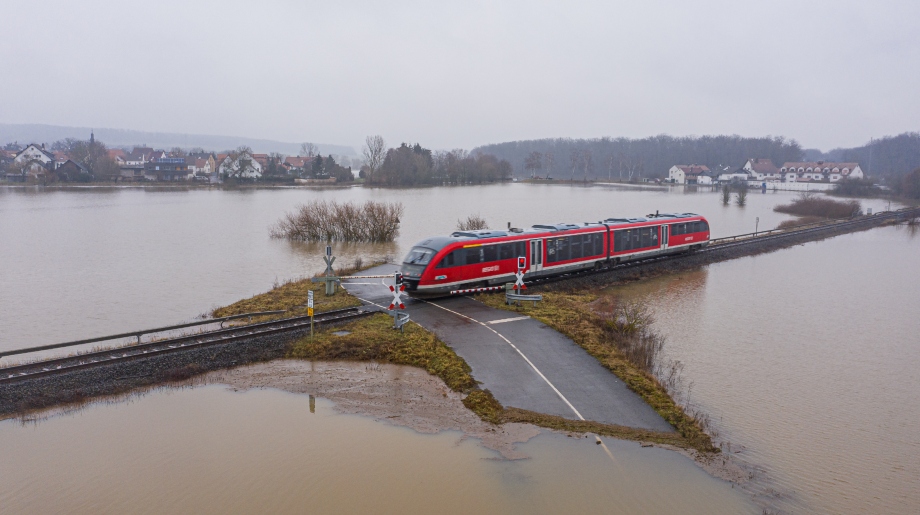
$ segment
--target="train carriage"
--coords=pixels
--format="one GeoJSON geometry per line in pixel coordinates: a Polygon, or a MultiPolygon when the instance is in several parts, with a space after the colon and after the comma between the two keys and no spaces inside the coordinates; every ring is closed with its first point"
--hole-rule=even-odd
{"type": "Polygon", "coordinates": [[[707,245],[710,238],[708,221],[703,217],[692,213],[674,214],[656,214],[640,218],[609,218],[596,223],[535,225],[528,229],[457,231],[448,236],[432,237],[418,243],[411,249],[402,263],[401,270],[408,290],[412,296],[430,296],[445,295],[454,290],[490,286],[514,281],[518,257],[526,257],[527,278],[557,275],[665,254],[690,251],[707,245]]]}

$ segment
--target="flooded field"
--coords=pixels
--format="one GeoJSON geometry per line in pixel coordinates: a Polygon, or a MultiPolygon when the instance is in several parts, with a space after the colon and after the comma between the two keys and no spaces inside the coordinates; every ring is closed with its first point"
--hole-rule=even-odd
{"type": "MultiPolygon", "coordinates": [[[[363,201],[368,199],[402,202],[406,208],[397,242],[386,245],[335,245],[336,264],[350,264],[357,258],[390,256],[399,260],[411,245],[431,235],[450,234],[459,219],[477,212],[496,228],[562,221],[583,222],[614,216],[640,216],[657,211],[696,212],[709,218],[714,238],[774,227],[790,216],[772,212],[773,206],[795,198],[795,192],[751,193],[746,207],[722,206],[717,192],[707,189],[543,185],[515,184],[485,186],[426,188],[400,190],[356,188],[325,190],[289,189],[259,190],[153,190],[118,188],[80,188],[63,191],[0,187],[0,262],[5,266],[0,301],[3,329],[0,333],[0,350],[80,339],[184,322],[215,308],[272,288],[272,283],[323,271],[323,246],[270,239],[269,227],[300,203],[317,198],[363,201]]],[[[876,201],[864,204],[878,211],[887,204],[876,201]]]]}
{"type": "MultiPolygon", "coordinates": [[[[510,462],[455,432],[425,435],[364,417],[337,414],[321,399],[312,415],[305,396],[269,390],[234,393],[216,385],[183,390],[164,390],[27,424],[0,421],[0,504],[5,512],[268,512],[339,511],[537,513],[577,512],[650,513],[739,513],[753,510],[745,497],[674,452],[609,440],[614,461],[591,442],[546,433],[518,447],[532,459],[510,462]]],[[[771,509],[790,512],[911,513],[920,502],[919,402],[920,332],[920,235],[900,227],[874,230],[710,266],[694,272],[633,284],[614,293],[648,299],[667,338],[667,357],[682,361],[691,401],[709,415],[720,439],[755,470],[758,491],[771,509]]],[[[5,265],[0,298],[0,349],[11,349],[176,323],[270,288],[274,282],[322,270],[320,246],[269,239],[268,228],[286,211],[311,198],[401,201],[407,206],[399,240],[389,245],[336,245],[337,264],[379,256],[400,257],[416,240],[452,231],[458,219],[477,212],[495,227],[562,221],[590,221],[615,215],[643,215],[657,210],[697,212],[710,219],[714,237],[768,229],[790,217],[772,212],[773,206],[793,200],[795,193],[751,193],[746,207],[722,206],[715,191],[699,190],[509,184],[468,188],[196,191],[85,188],[61,192],[0,187],[0,261],[5,265]]],[[[862,205],[878,211],[888,203],[870,200],[862,205]]]]}
{"type": "Polygon", "coordinates": [[[517,447],[530,458],[510,461],[453,431],[424,435],[363,416],[338,414],[329,401],[317,398],[313,414],[308,396],[267,389],[236,392],[217,385],[176,390],[162,389],[134,398],[106,403],[32,423],[0,422],[0,501],[4,514],[47,513],[457,513],[614,513],[618,514],[675,513],[724,514],[758,513],[739,490],[708,476],[690,460],[673,452],[605,438],[614,460],[590,439],[545,433],[517,447]]]}
{"type": "Polygon", "coordinates": [[[920,376],[916,372],[920,366],[920,234],[908,227],[893,227],[846,235],[777,252],[715,264],[701,270],[612,289],[610,293],[646,299],[654,309],[658,328],[667,335],[666,354],[684,364],[684,378],[692,384],[691,401],[708,413],[723,442],[730,443],[737,456],[763,471],[760,478],[765,492],[776,491],[775,505],[791,512],[849,513],[915,513],[920,503],[920,376]]]}

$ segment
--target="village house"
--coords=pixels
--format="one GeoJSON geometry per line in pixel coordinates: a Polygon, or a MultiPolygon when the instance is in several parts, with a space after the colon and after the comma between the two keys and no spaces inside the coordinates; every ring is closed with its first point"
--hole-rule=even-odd
{"type": "Polygon", "coordinates": [[[675,165],[670,168],[668,181],[672,183],[681,184],[694,184],[707,185],[713,183],[713,174],[707,166],[703,165],[675,165]]]}
{"type": "Polygon", "coordinates": [[[146,163],[144,169],[144,179],[151,181],[178,181],[192,179],[195,174],[189,172],[185,158],[157,157],[146,163]]]}
{"type": "Polygon", "coordinates": [[[787,182],[813,182],[817,181],[828,182],[837,182],[844,179],[863,179],[865,176],[858,163],[850,162],[840,162],[842,163],[818,161],[816,162],[788,162],[784,163],[780,170],[787,182]]]}
{"type": "Polygon", "coordinates": [[[67,159],[66,161],[56,168],[55,172],[60,179],[66,181],[72,181],[80,182],[92,180],[93,172],[83,164],[70,159],[67,159]]]}
{"type": "Polygon", "coordinates": [[[261,163],[255,159],[253,155],[248,152],[241,152],[234,157],[233,155],[226,155],[219,167],[219,172],[221,176],[250,179],[251,178],[261,178],[263,169],[261,163]]]}
{"type": "Polygon", "coordinates": [[[783,176],[780,169],[773,163],[771,159],[760,158],[754,159],[753,158],[748,160],[742,168],[749,176],[749,180],[765,181],[770,182],[781,181],[783,176]]]}
{"type": "Polygon", "coordinates": [[[300,174],[311,167],[314,157],[304,156],[290,156],[285,158],[282,164],[289,174],[294,175],[300,174]]]}
{"type": "Polygon", "coordinates": [[[22,174],[38,178],[44,177],[46,172],[53,169],[55,164],[55,156],[50,152],[46,150],[44,144],[39,145],[33,143],[18,152],[13,159],[13,163],[19,166],[22,171],[22,174]]]}

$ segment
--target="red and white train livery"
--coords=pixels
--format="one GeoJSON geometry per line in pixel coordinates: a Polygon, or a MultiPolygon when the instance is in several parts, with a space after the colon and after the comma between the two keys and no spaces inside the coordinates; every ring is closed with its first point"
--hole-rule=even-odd
{"type": "Polygon", "coordinates": [[[416,244],[403,260],[401,271],[410,294],[417,296],[446,294],[454,290],[503,284],[514,281],[518,257],[526,257],[527,278],[544,277],[659,255],[691,251],[708,245],[710,238],[709,225],[704,217],[692,213],[674,214],[656,214],[641,218],[609,218],[598,223],[535,225],[528,229],[457,231],[448,236],[431,237],[416,244]]]}

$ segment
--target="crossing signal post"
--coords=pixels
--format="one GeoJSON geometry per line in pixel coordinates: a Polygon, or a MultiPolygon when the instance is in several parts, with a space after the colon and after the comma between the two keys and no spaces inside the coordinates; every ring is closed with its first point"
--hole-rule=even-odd
{"type": "Polygon", "coordinates": [[[522,256],[517,258],[517,266],[518,270],[515,275],[516,279],[513,289],[516,291],[526,289],[526,286],[523,281],[524,274],[526,273],[526,258],[522,256]]]}
{"type": "Polygon", "coordinates": [[[394,275],[394,285],[388,287],[393,294],[393,299],[387,309],[393,311],[394,317],[394,328],[402,330],[403,325],[409,320],[409,314],[399,312],[405,308],[405,304],[401,301],[401,296],[405,289],[405,285],[403,281],[403,277],[401,273],[397,271],[394,275]]]}

